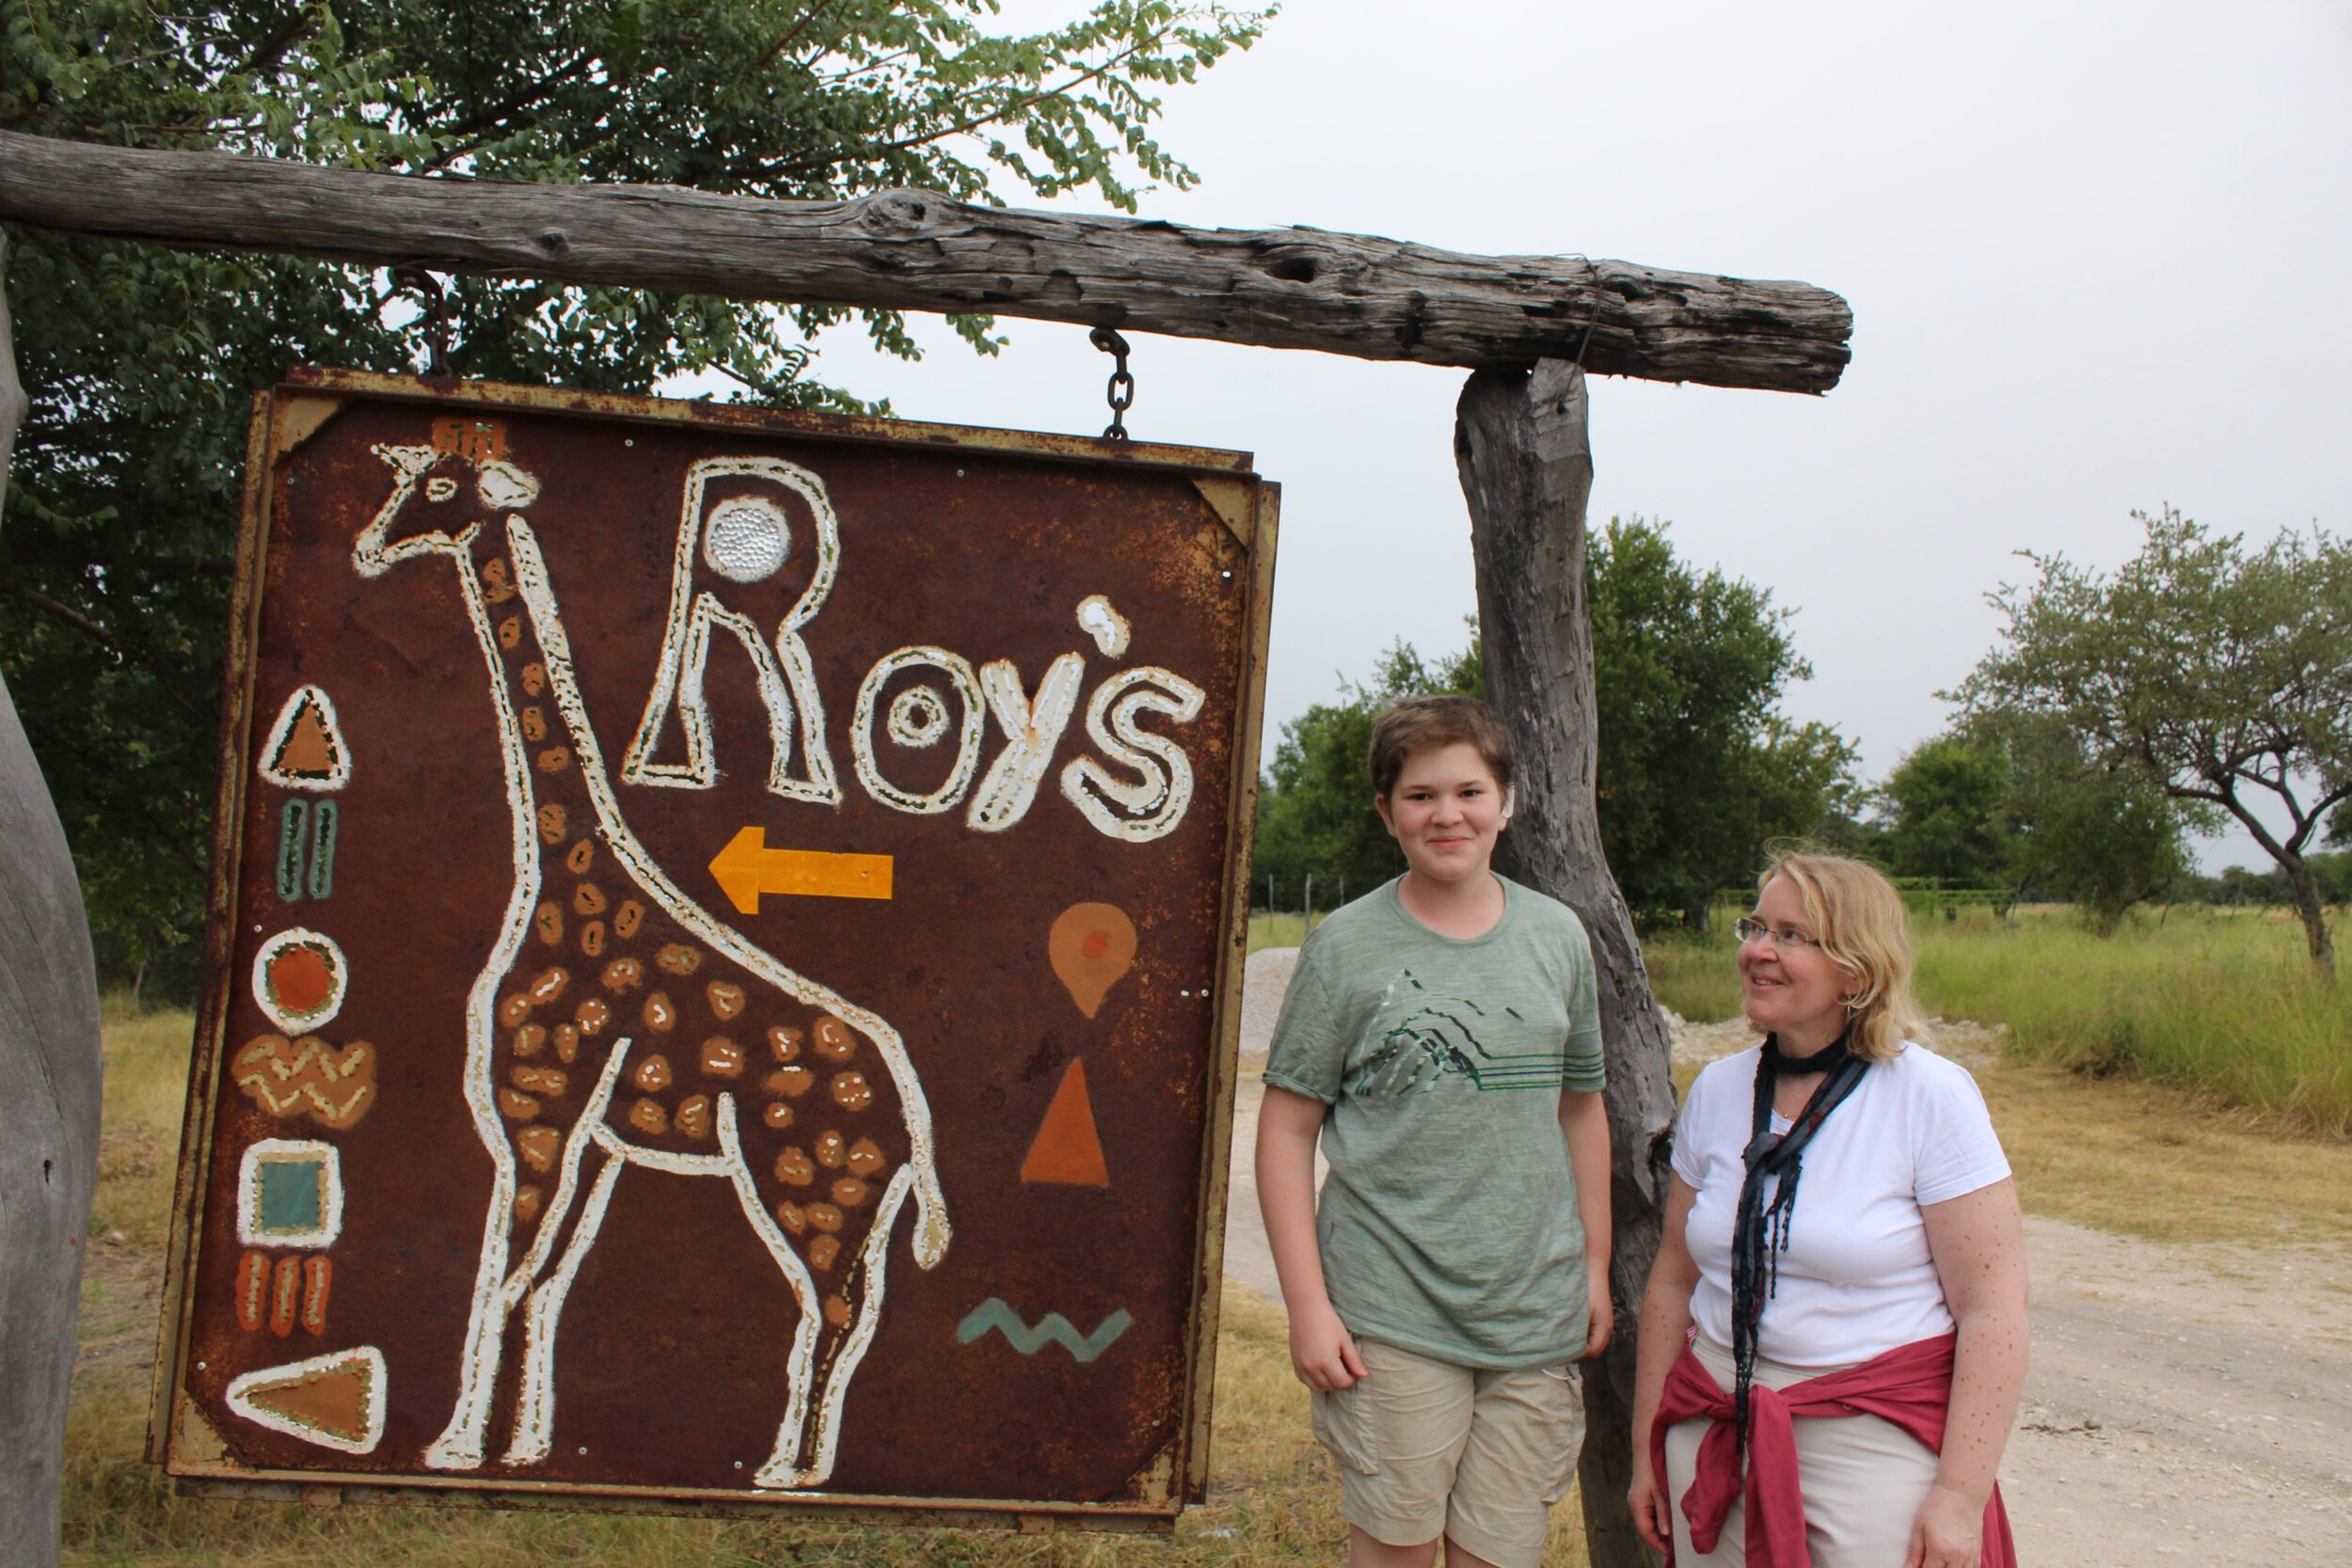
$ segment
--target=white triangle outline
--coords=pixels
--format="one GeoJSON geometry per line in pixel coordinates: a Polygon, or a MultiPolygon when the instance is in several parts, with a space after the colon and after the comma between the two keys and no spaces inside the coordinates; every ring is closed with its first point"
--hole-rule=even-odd
{"type": "Polygon", "coordinates": [[[382,1440],[386,1418],[388,1367],[380,1348],[362,1346],[293,1363],[244,1372],[230,1383],[226,1401],[231,1412],[261,1426],[321,1446],[356,1454],[371,1453],[382,1440]],[[287,1415],[254,1404],[254,1394],[302,1381],[312,1374],[332,1372],[358,1363],[368,1369],[362,1415],[365,1431],[360,1440],[325,1431],[287,1415]]]}
{"type": "Polygon", "coordinates": [[[338,792],[348,784],[352,773],[351,752],[331,700],[320,686],[309,684],[297,688],[284,702],[260,752],[259,772],[269,783],[282,788],[315,793],[338,792]],[[293,725],[306,702],[317,707],[335,758],[326,778],[293,774],[280,770],[273,764],[288,741],[293,725]]]}

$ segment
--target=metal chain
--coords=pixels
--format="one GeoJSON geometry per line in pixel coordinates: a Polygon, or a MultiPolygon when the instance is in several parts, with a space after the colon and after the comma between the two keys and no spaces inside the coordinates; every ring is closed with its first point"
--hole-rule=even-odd
{"type": "Polygon", "coordinates": [[[395,286],[415,290],[423,299],[423,312],[418,323],[424,332],[428,347],[428,376],[449,377],[449,349],[450,326],[444,288],[439,278],[422,267],[411,263],[394,266],[391,276],[395,286]]]}
{"type": "Polygon", "coordinates": [[[1131,438],[1124,423],[1124,413],[1134,404],[1136,382],[1128,368],[1129,345],[1121,334],[1109,326],[1098,326],[1089,333],[1089,341],[1094,347],[1114,356],[1115,368],[1108,380],[1106,396],[1113,420],[1104,433],[1104,438],[1120,442],[1131,438]]]}

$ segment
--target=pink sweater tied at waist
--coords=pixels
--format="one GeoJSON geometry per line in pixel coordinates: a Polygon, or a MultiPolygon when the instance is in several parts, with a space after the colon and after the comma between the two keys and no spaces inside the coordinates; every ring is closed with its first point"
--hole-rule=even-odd
{"type": "MultiPolygon", "coordinates": [[[[1887,1421],[1939,1455],[1947,1414],[1957,1333],[1901,1346],[1846,1370],[1823,1374],[1776,1390],[1752,1384],[1749,1460],[1744,1490],[1746,1568],[1811,1568],[1793,1419],[1868,1415],[1887,1421]]],[[[1661,1487],[1666,1483],[1665,1432],[1675,1424],[1702,1418],[1712,1422],[1698,1449],[1693,1481],[1679,1501],[1696,1550],[1714,1551],[1734,1497],[1740,1494],[1733,1401],[1688,1346],[1670,1370],[1649,1440],[1653,1472],[1661,1487]]],[[[2014,1546],[1997,1484],[1987,1502],[1983,1524],[1981,1568],[2015,1568],[2014,1546]]]]}

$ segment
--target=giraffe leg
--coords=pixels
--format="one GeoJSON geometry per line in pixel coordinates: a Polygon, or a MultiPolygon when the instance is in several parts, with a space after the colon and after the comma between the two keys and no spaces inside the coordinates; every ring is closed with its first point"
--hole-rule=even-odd
{"type": "Polygon", "coordinates": [[[468,1099],[478,1132],[492,1160],[494,1176],[459,1370],[459,1394],[446,1428],[424,1451],[423,1462],[430,1468],[464,1470],[481,1466],[503,1338],[513,1301],[503,1283],[513,1242],[513,1202],[516,1187],[516,1162],[495,1107],[489,1102],[486,1021],[477,1020],[469,1032],[479,1037],[469,1046],[469,1083],[468,1099]]]}
{"type": "Polygon", "coordinates": [[[773,1452],[754,1480],[763,1489],[804,1485],[796,1463],[807,1419],[818,1348],[818,1325],[821,1322],[818,1293],[805,1262],[795,1253],[773,1214],[766,1207],[741,1146],[735,1096],[723,1092],[717,1097],[716,1133],[732,1181],[747,1219],[778,1265],[795,1300],[796,1323],[786,1369],[786,1406],[773,1452]]]}
{"type": "MultiPolygon", "coordinates": [[[[578,1223],[552,1274],[531,1292],[527,1316],[520,1386],[514,1436],[503,1461],[509,1464],[532,1464],[547,1458],[551,1449],[554,1405],[554,1355],[558,1327],[565,1297],[599,1230],[614,1186],[627,1162],[612,1149],[598,1145],[600,1161],[578,1223]]],[[[560,1212],[548,1214],[543,1235],[552,1236],[563,1216],[560,1212]]],[[[591,1141],[584,1127],[572,1135],[577,1144],[591,1141]]]]}
{"type": "MultiPolygon", "coordinates": [[[[493,1191],[460,1370],[460,1396],[448,1426],[424,1453],[427,1466],[443,1469],[473,1469],[483,1462],[504,1341],[514,1310],[542,1268],[579,1190],[578,1170],[594,1119],[585,1115],[566,1140],[557,1189],[547,1212],[541,1215],[526,1256],[510,1273],[506,1266],[513,1247],[513,1199],[516,1185],[515,1159],[496,1110],[477,1105],[477,1121],[496,1167],[493,1191]]],[[[629,1039],[617,1039],[587,1109],[598,1119],[612,1095],[629,1039]]]]}
{"type": "Polygon", "coordinates": [[[502,1168],[493,1192],[460,1366],[460,1387],[456,1405],[444,1431],[424,1451],[424,1465],[435,1469],[472,1469],[480,1466],[507,1315],[500,1280],[511,1243],[513,1179],[512,1170],[502,1168]]]}
{"type": "MultiPolygon", "coordinates": [[[[819,1486],[829,1480],[834,1465],[843,1413],[850,1382],[877,1330],[884,1295],[884,1274],[891,1237],[899,1212],[916,1182],[914,1173],[904,1165],[894,1175],[878,1206],[874,1222],[861,1251],[851,1284],[845,1284],[844,1292],[851,1297],[851,1319],[841,1335],[815,1411],[815,1429],[809,1443],[807,1463],[790,1485],[819,1486]]],[[[781,1447],[769,1463],[771,1469],[787,1455],[781,1447]]]]}

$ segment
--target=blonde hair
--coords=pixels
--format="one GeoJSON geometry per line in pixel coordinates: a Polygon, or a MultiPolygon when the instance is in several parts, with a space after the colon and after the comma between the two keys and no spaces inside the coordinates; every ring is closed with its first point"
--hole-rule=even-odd
{"type": "Polygon", "coordinates": [[[1924,1036],[1924,1022],[1911,987],[1915,963],[1909,938],[1907,911],[1897,889],[1878,869],[1854,859],[1813,852],[1790,851],[1775,855],[1757,881],[1759,893],[1776,878],[1787,879],[1797,893],[1821,950],[1851,984],[1848,1050],[1860,1060],[1882,1060],[1897,1055],[1905,1038],[1924,1036]]]}

